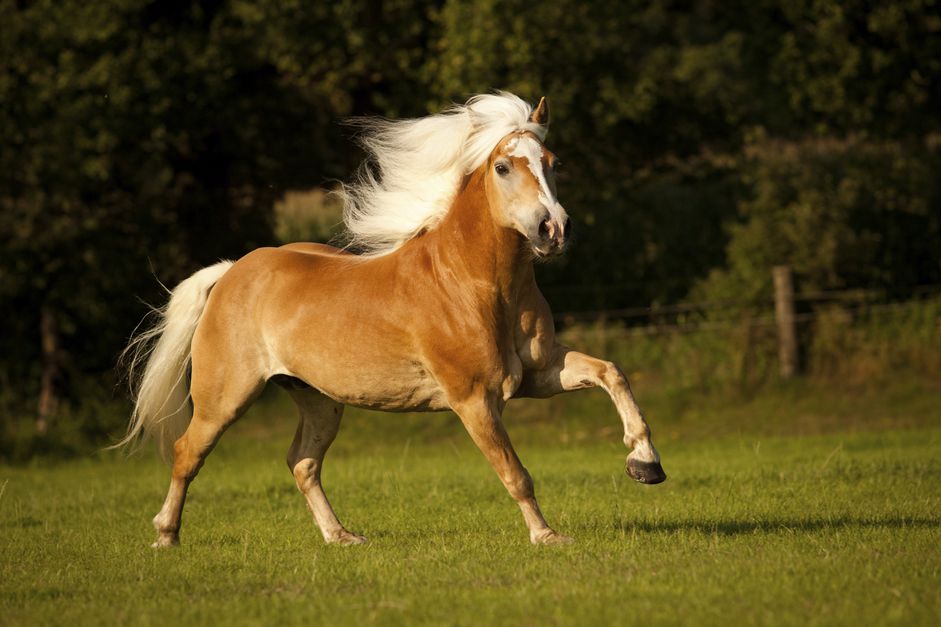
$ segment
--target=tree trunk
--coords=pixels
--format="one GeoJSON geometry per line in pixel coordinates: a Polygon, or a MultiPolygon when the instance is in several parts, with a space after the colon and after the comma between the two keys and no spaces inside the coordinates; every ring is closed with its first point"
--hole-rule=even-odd
{"type": "Polygon", "coordinates": [[[47,305],[43,305],[40,311],[40,326],[41,360],[42,370],[41,374],[38,410],[35,427],[37,435],[44,436],[48,431],[51,422],[58,408],[59,402],[57,383],[59,376],[59,342],[58,329],[52,309],[47,305]]]}

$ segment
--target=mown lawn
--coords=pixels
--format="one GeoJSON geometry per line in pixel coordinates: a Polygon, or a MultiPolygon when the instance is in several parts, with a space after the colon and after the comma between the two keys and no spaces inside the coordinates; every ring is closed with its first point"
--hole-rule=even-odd
{"type": "MultiPolygon", "coordinates": [[[[150,519],[162,503],[169,471],[149,453],[126,460],[111,454],[88,459],[0,469],[0,623],[7,624],[429,624],[937,624],[941,617],[941,436],[937,395],[923,391],[903,405],[822,398],[815,404],[802,393],[786,392],[728,409],[725,422],[705,408],[684,410],[680,418],[650,416],[669,480],[660,486],[637,485],[623,474],[624,454],[613,413],[599,395],[512,410],[507,421],[551,525],[577,539],[569,546],[531,547],[517,509],[451,415],[401,416],[351,412],[327,461],[325,485],[343,522],[371,539],[364,547],[324,546],[283,461],[293,425],[275,417],[287,410],[281,398],[268,401],[225,436],[190,491],[179,550],[153,551],[150,519]]],[[[654,402],[652,415],[668,407],[654,402]]]]}

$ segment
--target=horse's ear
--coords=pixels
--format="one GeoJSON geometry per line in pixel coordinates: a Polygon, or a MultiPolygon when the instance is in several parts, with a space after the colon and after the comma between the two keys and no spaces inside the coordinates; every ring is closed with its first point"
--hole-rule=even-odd
{"type": "Polygon", "coordinates": [[[532,122],[544,126],[548,126],[549,120],[549,104],[547,98],[542,96],[537,106],[533,111],[529,119],[532,122]]]}

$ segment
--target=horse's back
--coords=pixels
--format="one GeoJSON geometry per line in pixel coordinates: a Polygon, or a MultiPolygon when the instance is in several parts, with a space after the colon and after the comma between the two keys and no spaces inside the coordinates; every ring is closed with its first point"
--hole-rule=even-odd
{"type": "Polygon", "coordinates": [[[278,250],[283,250],[310,254],[348,256],[351,254],[346,251],[327,244],[312,242],[295,242],[280,246],[278,250]]]}

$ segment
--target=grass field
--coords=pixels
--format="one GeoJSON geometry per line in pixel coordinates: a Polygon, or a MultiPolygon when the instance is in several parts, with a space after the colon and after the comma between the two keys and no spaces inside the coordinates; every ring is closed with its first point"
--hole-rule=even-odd
{"type": "Polygon", "coordinates": [[[324,470],[325,485],[343,522],[371,540],[363,547],[324,546],[283,461],[293,424],[283,397],[269,398],[225,436],[191,489],[178,550],[153,551],[150,521],[164,497],[169,471],[150,453],[127,460],[114,455],[24,467],[0,467],[0,623],[7,624],[415,624],[939,624],[941,607],[941,404],[937,390],[907,388],[859,394],[833,394],[796,385],[747,401],[711,403],[710,399],[641,393],[669,479],[661,486],[642,486],[624,476],[618,423],[603,394],[594,392],[510,408],[506,423],[534,479],[543,509],[554,528],[577,539],[573,546],[531,547],[518,510],[452,415],[414,416],[349,412],[324,470]]]}

